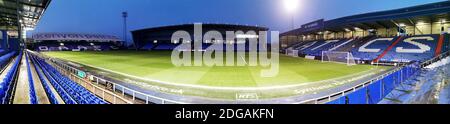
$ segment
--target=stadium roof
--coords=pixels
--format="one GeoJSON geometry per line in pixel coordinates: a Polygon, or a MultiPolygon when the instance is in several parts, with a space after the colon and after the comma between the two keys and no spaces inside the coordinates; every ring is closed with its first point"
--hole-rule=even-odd
{"type": "Polygon", "coordinates": [[[18,23],[20,23],[22,28],[34,28],[38,22],[48,6],[50,4],[51,0],[0,0],[0,30],[18,30],[18,23]]]}
{"type": "MultiPolygon", "coordinates": [[[[182,30],[186,31],[190,33],[192,38],[195,31],[194,30],[195,24],[188,24],[174,25],[148,28],[137,30],[132,31],[134,45],[138,48],[142,47],[142,46],[147,43],[155,41],[153,40],[170,42],[172,37],[173,33],[177,31],[182,30]]],[[[244,33],[248,33],[245,31],[255,31],[258,35],[259,31],[266,31],[269,29],[268,28],[256,26],[243,25],[225,24],[216,24],[208,23],[206,24],[202,24],[202,33],[206,33],[209,31],[217,31],[225,35],[226,31],[243,31],[244,33]]],[[[200,24],[202,23],[197,23],[200,24]]]]}
{"type": "Polygon", "coordinates": [[[280,35],[301,35],[314,34],[318,32],[326,31],[335,32],[353,31],[357,28],[366,30],[370,29],[387,28],[394,28],[398,27],[402,25],[408,26],[409,25],[415,25],[420,23],[445,22],[450,21],[450,1],[445,1],[441,2],[416,6],[398,9],[383,11],[362,14],[344,17],[327,21],[320,20],[312,23],[316,25],[307,26],[309,24],[304,25],[300,28],[283,33],[280,35]]]}
{"type": "MultiPolygon", "coordinates": [[[[269,29],[265,27],[254,26],[246,25],[224,24],[218,24],[206,23],[202,23],[202,26],[208,28],[210,28],[215,29],[213,28],[222,29],[237,29],[235,28],[241,29],[245,29],[262,30],[266,31],[269,29]]],[[[194,24],[182,24],[178,25],[173,25],[157,27],[142,29],[132,31],[132,32],[147,31],[161,31],[172,30],[189,29],[193,29],[194,24]]]]}

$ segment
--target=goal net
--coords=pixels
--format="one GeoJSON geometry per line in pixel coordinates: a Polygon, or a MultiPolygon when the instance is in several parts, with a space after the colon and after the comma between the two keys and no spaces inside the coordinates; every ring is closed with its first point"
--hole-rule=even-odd
{"type": "Polygon", "coordinates": [[[287,56],[298,57],[298,52],[300,51],[296,50],[288,49],[287,48],[286,53],[287,56]]]}
{"type": "Polygon", "coordinates": [[[328,51],[322,51],[322,62],[333,62],[347,64],[349,66],[356,65],[355,59],[354,59],[353,55],[349,52],[344,52],[328,51]]]}

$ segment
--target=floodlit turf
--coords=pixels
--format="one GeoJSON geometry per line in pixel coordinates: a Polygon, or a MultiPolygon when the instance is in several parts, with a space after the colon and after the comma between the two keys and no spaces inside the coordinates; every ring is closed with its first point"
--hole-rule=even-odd
{"type": "Polygon", "coordinates": [[[294,58],[280,55],[280,70],[278,76],[269,78],[260,77],[260,72],[262,67],[182,67],[174,67],[171,62],[170,57],[171,52],[125,51],[110,51],[108,52],[45,52],[46,55],[71,61],[86,65],[93,66],[148,79],[156,80],[173,83],[195,85],[206,86],[229,87],[254,87],[277,86],[297,84],[332,79],[361,72],[375,70],[380,70],[380,68],[375,66],[365,65],[348,66],[344,64],[330,63],[324,63],[314,60],[309,60],[301,58],[294,58]]]}

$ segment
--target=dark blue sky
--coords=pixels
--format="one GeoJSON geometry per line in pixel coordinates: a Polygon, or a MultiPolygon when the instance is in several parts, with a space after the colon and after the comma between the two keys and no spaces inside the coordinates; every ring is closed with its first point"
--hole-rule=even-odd
{"type": "MultiPolygon", "coordinates": [[[[128,22],[128,29],[132,30],[150,27],[179,24],[199,22],[208,23],[222,23],[243,24],[264,26],[276,31],[284,32],[291,28],[291,15],[287,13],[281,0],[53,0],[45,14],[34,32],[70,32],[91,33],[110,34],[122,37],[122,24],[121,11],[128,11],[129,15],[128,22]]],[[[295,15],[295,25],[297,27],[308,22],[323,18],[327,20],[345,16],[376,11],[386,10],[417,5],[436,2],[446,0],[300,0],[299,8],[295,15]]]]}

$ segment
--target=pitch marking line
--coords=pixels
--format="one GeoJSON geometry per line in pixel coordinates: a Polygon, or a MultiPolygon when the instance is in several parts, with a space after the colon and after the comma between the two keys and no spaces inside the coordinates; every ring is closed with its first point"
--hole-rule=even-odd
{"type": "Polygon", "coordinates": [[[140,80],[152,82],[159,83],[167,85],[178,86],[194,88],[206,89],[221,90],[263,90],[282,89],[290,88],[308,85],[317,83],[322,82],[327,82],[339,79],[343,79],[346,78],[351,77],[372,71],[373,71],[373,69],[366,71],[345,76],[331,79],[314,82],[305,83],[289,85],[279,86],[258,87],[225,87],[205,86],[188,84],[183,84],[167,82],[162,81],[153,79],[144,78],[128,74],[111,70],[100,67],[98,67],[88,64],[78,62],[78,63],[95,68],[106,71],[122,75],[138,79],[140,80]]]}

